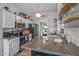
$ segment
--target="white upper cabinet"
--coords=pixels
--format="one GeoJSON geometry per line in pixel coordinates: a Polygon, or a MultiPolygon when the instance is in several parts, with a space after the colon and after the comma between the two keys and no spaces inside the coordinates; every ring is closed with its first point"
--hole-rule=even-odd
{"type": "Polygon", "coordinates": [[[0,39],[0,56],[4,55],[3,54],[3,41],[1,37],[0,39]]]}
{"type": "Polygon", "coordinates": [[[3,20],[2,15],[2,11],[0,9],[0,28],[2,28],[2,18],[3,20]]]}
{"type": "Polygon", "coordinates": [[[5,28],[15,28],[15,15],[12,13],[8,13],[10,12],[3,11],[3,17],[2,24],[3,22],[2,27],[5,28]]]}

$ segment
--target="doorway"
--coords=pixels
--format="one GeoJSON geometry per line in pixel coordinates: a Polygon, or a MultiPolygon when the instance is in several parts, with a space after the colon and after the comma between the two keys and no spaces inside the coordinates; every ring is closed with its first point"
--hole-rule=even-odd
{"type": "Polygon", "coordinates": [[[40,24],[39,28],[40,26],[39,30],[40,28],[39,33],[40,37],[47,36],[48,36],[48,27],[47,22],[40,22],[40,24]]]}

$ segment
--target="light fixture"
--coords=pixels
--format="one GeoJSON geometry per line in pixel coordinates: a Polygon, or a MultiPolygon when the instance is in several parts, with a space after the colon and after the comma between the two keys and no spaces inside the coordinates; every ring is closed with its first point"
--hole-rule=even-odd
{"type": "Polygon", "coordinates": [[[41,13],[36,13],[35,16],[37,17],[41,17],[41,13]]]}
{"type": "Polygon", "coordinates": [[[39,11],[39,2],[37,5],[37,12],[35,14],[36,17],[41,17],[41,13],[39,11]]]}

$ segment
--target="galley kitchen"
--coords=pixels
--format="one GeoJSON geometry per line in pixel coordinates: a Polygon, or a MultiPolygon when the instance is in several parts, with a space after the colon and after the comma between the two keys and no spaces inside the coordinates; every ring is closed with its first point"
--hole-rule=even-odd
{"type": "Polygon", "coordinates": [[[0,3],[0,56],[79,56],[78,50],[79,52],[79,32],[78,34],[79,30],[79,3],[0,3]]]}

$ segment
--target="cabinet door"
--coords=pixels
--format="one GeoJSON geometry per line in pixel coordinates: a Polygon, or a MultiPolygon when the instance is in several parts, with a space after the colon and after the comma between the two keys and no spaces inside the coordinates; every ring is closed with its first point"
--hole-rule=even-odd
{"type": "Polygon", "coordinates": [[[9,41],[7,39],[3,39],[3,55],[5,56],[9,56],[9,41]]]}
{"type": "Polygon", "coordinates": [[[0,28],[2,28],[2,11],[0,9],[0,28]]]}
{"type": "Polygon", "coordinates": [[[2,48],[3,44],[3,41],[0,37],[0,56],[4,55],[3,54],[3,46],[2,48]]]}
{"type": "Polygon", "coordinates": [[[10,41],[10,55],[12,55],[16,54],[19,50],[20,42],[19,44],[19,39],[12,39],[14,40],[10,41]]]}
{"type": "Polygon", "coordinates": [[[7,12],[3,12],[3,28],[15,28],[15,15],[11,13],[7,12]]]}

